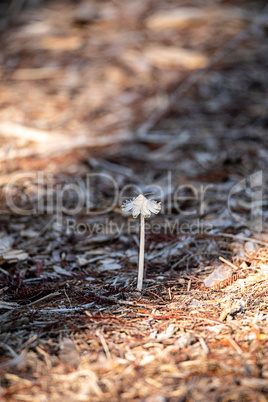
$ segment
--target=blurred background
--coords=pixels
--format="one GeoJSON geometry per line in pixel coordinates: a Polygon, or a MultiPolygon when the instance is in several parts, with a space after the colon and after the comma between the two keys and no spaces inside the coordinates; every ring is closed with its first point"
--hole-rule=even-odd
{"type": "MultiPolygon", "coordinates": [[[[206,152],[216,151],[215,137],[221,137],[225,144],[244,138],[239,146],[245,147],[245,141],[255,142],[267,125],[265,91],[267,87],[266,71],[267,65],[267,21],[265,11],[265,1],[158,1],[154,0],[120,1],[64,1],[12,0],[1,1],[0,108],[0,121],[1,161],[3,168],[8,170],[7,164],[10,160],[13,170],[18,162],[23,169],[29,170],[29,158],[51,158],[57,155],[115,146],[126,142],[147,143],[147,153],[173,141],[178,142],[177,157],[181,157],[181,146],[198,144],[206,152]]],[[[80,156],[76,155],[73,160],[78,160],[80,156]]]]}
{"type": "MultiPolygon", "coordinates": [[[[170,172],[173,189],[186,183],[197,185],[216,185],[222,196],[211,196],[223,205],[217,211],[225,211],[229,191],[239,180],[261,170],[263,183],[266,183],[267,151],[267,113],[268,15],[265,1],[222,0],[217,2],[208,0],[162,1],[151,0],[123,1],[60,1],[1,1],[0,106],[0,152],[2,201],[5,205],[4,188],[16,172],[49,172],[56,175],[54,184],[73,181],[78,175],[85,184],[85,174],[95,172],[110,173],[120,187],[134,182],[142,187],[154,184],[166,189],[168,172],[170,172]]],[[[17,196],[23,202],[34,203],[38,197],[29,183],[29,178],[21,180],[17,196]]],[[[112,190],[104,191],[100,182],[99,189],[104,205],[108,202],[104,197],[112,197],[112,190]]],[[[234,205],[243,214],[250,213],[246,207],[234,205]]],[[[252,197],[250,191],[241,197],[252,197]]]]}

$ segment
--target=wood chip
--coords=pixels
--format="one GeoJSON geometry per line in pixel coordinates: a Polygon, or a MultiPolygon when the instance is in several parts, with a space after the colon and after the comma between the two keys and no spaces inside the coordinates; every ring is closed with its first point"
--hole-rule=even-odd
{"type": "Polygon", "coordinates": [[[144,50],[143,55],[152,65],[161,69],[172,68],[177,68],[179,67],[192,70],[193,69],[203,68],[207,65],[208,61],[207,57],[199,52],[175,47],[150,46],[144,50]]]}

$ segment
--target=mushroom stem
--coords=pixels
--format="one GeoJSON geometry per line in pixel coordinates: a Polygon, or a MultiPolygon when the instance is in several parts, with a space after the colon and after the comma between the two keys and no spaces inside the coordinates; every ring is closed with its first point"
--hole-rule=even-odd
{"type": "Polygon", "coordinates": [[[140,240],[139,259],[138,278],[137,286],[137,290],[140,291],[142,290],[143,279],[144,265],[144,253],[145,233],[145,219],[143,215],[141,213],[140,218],[141,218],[140,233],[140,240]]]}

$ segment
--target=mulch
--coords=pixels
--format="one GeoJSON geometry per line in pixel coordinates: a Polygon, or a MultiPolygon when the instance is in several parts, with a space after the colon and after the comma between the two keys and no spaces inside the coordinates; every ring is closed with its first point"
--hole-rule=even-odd
{"type": "Polygon", "coordinates": [[[149,402],[180,401],[264,401],[268,400],[267,326],[268,242],[266,197],[268,144],[266,136],[267,124],[267,8],[265,2],[246,1],[194,2],[148,1],[132,4],[119,1],[43,2],[36,8],[24,9],[2,34],[0,136],[1,147],[0,318],[0,393],[2,401],[102,401],[137,400],[149,402]],[[161,214],[146,220],[145,277],[142,292],[136,291],[139,236],[139,220],[123,214],[121,207],[123,200],[137,196],[136,192],[154,192],[153,197],[162,203],[161,214]],[[83,194],[83,203],[75,213],[79,195],[83,194]]]}

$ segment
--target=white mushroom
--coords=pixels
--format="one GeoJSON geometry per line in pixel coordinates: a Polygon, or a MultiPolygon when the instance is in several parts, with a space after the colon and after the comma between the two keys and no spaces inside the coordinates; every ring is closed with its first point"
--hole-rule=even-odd
{"type": "Polygon", "coordinates": [[[140,292],[142,289],[143,278],[144,264],[144,253],[145,231],[145,218],[151,217],[151,213],[158,214],[161,208],[161,203],[156,201],[147,199],[144,195],[140,194],[137,198],[127,201],[122,205],[122,210],[125,212],[131,212],[134,218],[136,218],[140,215],[141,222],[140,233],[140,241],[139,260],[139,264],[138,279],[137,288],[140,292]]]}

